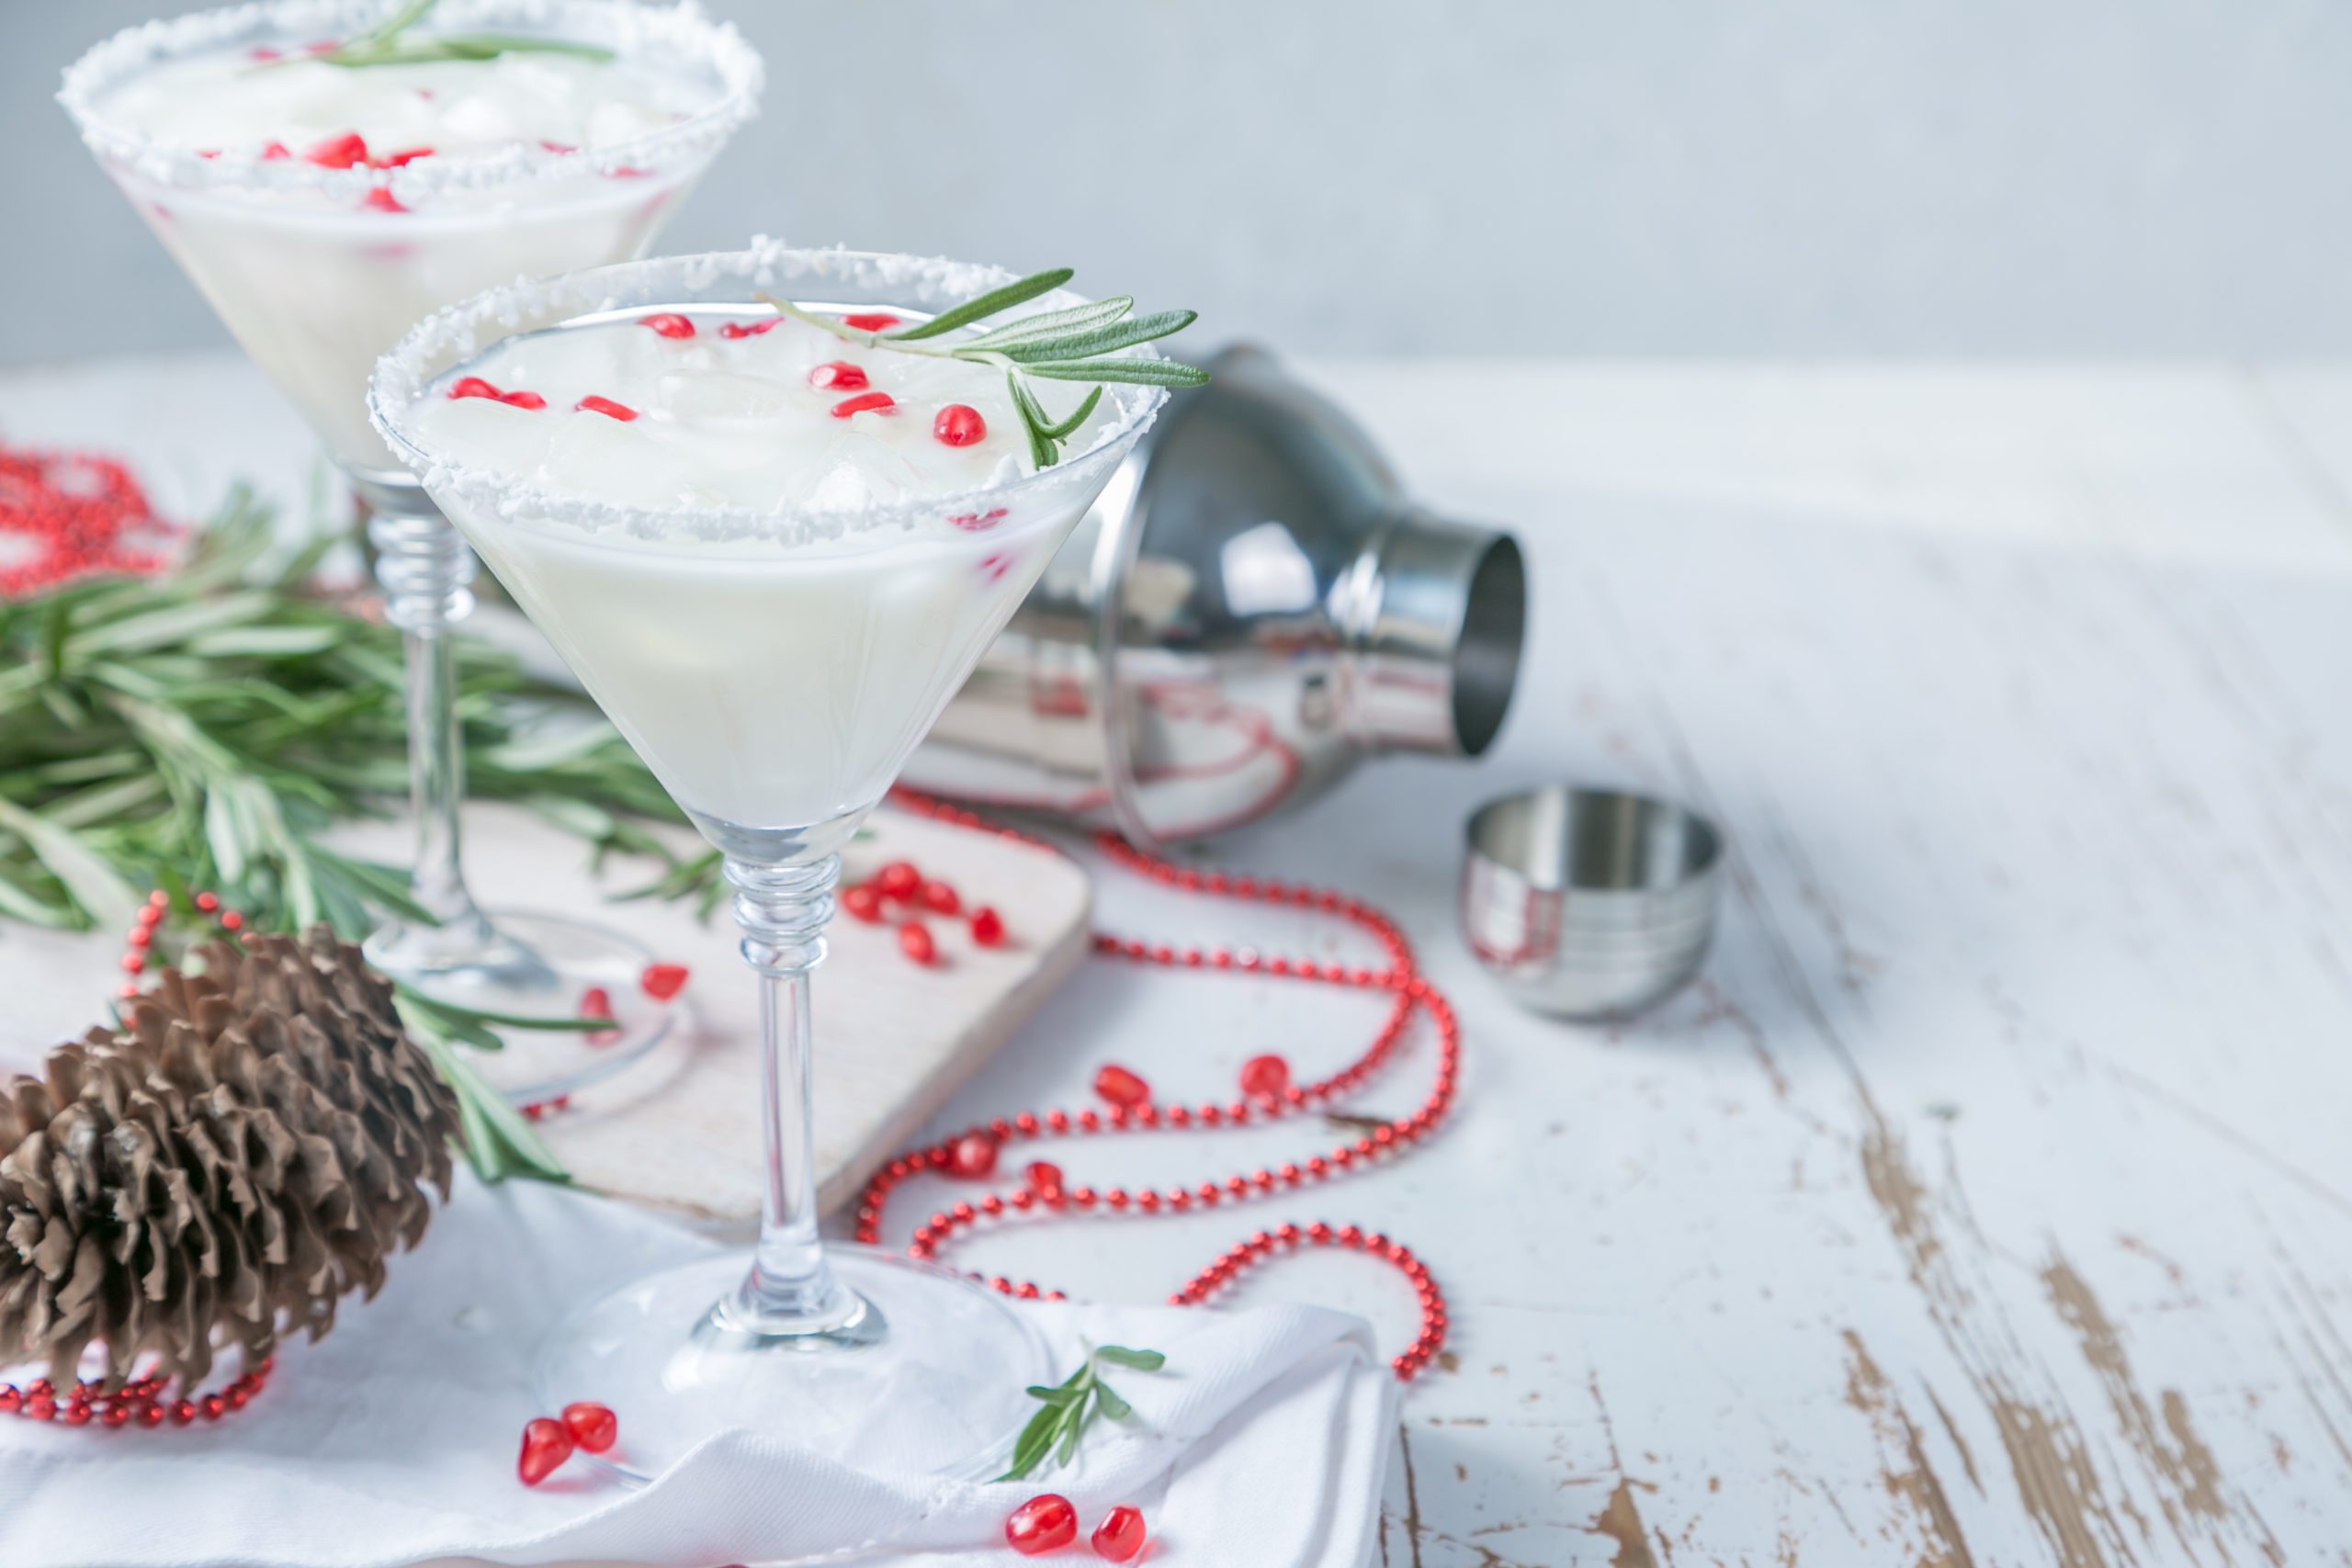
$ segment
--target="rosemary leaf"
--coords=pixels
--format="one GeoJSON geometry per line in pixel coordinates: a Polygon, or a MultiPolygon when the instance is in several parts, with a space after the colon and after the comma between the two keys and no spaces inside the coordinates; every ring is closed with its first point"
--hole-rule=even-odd
{"type": "Polygon", "coordinates": [[[942,335],[1064,286],[1074,276],[1073,269],[1063,267],[1035,274],[984,294],[916,325],[886,333],[885,342],[909,342],[942,335]]]}
{"type": "Polygon", "coordinates": [[[1072,333],[1023,341],[996,350],[1018,363],[1086,358],[1170,335],[1197,320],[1197,311],[1177,310],[1131,317],[1072,333]]]}
{"type": "Polygon", "coordinates": [[[1023,318],[959,344],[959,349],[1000,349],[1008,344],[1079,332],[1124,318],[1134,307],[1132,297],[1118,297],[1023,318]]]}
{"type": "Polygon", "coordinates": [[[1102,398],[1102,388],[1098,385],[1091,390],[1074,412],[1062,422],[1046,426],[1043,433],[1049,440],[1063,441],[1075,432],[1091,413],[1102,398]]]}
{"type": "Polygon", "coordinates": [[[1113,358],[1023,364],[1019,367],[1023,374],[1049,379],[1102,383],[1114,382],[1185,388],[1203,386],[1210,379],[1207,371],[1180,362],[1151,358],[1113,358]]]}

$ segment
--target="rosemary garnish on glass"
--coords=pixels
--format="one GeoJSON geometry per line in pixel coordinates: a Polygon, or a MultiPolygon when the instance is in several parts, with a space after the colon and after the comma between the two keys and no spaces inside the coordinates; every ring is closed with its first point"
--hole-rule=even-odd
{"type": "Polygon", "coordinates": [[[810,312],[769,294],[756,296],[781,313],[861,346],[986,365],[1001,369],[1028,435],[1033,463],[1040,469],[1056,465],[1065,444],[1098,405],[1103,382],[1195,388],[1210,380],[1208,371],[1175,360],[1121,356],[1116,351],[1172,335],[1198,319],[1189,309],[1133,316],[1135,300],[1126,295],[1023,317],[973,336],[934,341],[1068,284],[1075,273],[1066,266],[1035,274],[986,293],[919,323],[890,331],[869,331],[852,326],[842,318],[810,312]],[[1050,418],[1029,382],[1034,378],[1096,384],[1073,412],[1059,421],[1050,418]]]}
{"type": "Polygon", "coordinates": [[[560,53],[600,61],[612,59],[612,51],[597,46],[557,39],[495,33],[451,33],[412,39],[403,35],[435,8],[438,0],[407,0],[378,26],[313,57],[329,64],[351,68],[455,61],[480,61],[512,52],[560,53]]]}

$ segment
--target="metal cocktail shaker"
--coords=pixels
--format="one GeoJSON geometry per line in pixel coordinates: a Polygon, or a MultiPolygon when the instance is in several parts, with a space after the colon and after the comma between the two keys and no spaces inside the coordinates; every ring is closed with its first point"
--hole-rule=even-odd
{"type": "Polygon", "coordinates": [[[1165,843],[1232,830],[1320,793],[1365,757],[1389,750],[1475,758],[1494,739],[1516,684],[1526,594],[1521,550],[1510,535],[1449,522],[1412,503],[1368,438],[1333,406],[1288,377],[1270,353],[1242,345],[1216,356],[1212,385],[1173,401],[1066,544],[904,772],[908,784],[972,801],[1111,825],[1139,842],[1165,843]]]}

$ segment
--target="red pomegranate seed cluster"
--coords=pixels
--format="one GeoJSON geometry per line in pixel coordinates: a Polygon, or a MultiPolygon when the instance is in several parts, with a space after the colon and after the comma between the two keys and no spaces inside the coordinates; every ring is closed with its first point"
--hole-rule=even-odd
{"type": "MultiPolygon", "coordinates": [[[[1189,1105],[1156,1103],[1145,1080],[1123,1066],[1104,1064],[1094,1083],[1108,1109],[1056,1110],[1002,1117],[893,1159],[872,1177],[856,1210],[856,1239],[876,1245],[892,1190],[921,1172],[986,1177],[1010,1145],[1079,1135],[1227,1126],[1295,1118],[1322,1110],[1362,1086],[1394,1055],[1410,1022],[1425,1012],[1436,1030],[1439,1058],[1432,1090],[1411,1114],[1388,1120],[1363,1119],[1361,1134],[1306,1158],[1165,1189],[1067,1185],[1057,1165],[1029,1161],[1021,1188],[954,1202],[913,1230],[908,1255],[931,1261],[961,1233],[1032,1212],[1159,1213],[1258,1201],[1274,1193],[1329,1180],[1396,1156],[1424,1138],[1442,1118],[1457,1093],[1461,1051],[1460,1024],[1451,1003],[1419,971],[1409,944],[1394,922],[1369,906],[1329,890],[1180,867],[1104,832],[1097,846],[1114,863],[1170,888],[1202,895],[1317,910],[1347,920],[1371,936],[1385,958],[1380,968],[1265,956],[1248,949],[1159,945],[1098,934],[1093,948],[1102,956],[1174,968],[1219,971],[1378,992],[1392,998],[1388,1015],[1367,1050],[1342,1069],[1311,1083],[1295,1082],[1286,1060],[1256,1056],[1241,1070],[1241,1099],[1189,1105]]],[[[1407,1247],[1379,1233],[1318,1222],[1259,1229],[1199,1272],[1169,1298],[1172,1305],[1204,1303],[1256,1264],[1303,1247],[1339,1247],[1387,1262],[1414,1287],[1420,1308],[1419,1332],[1390,1365],[1401,1380],[1415,1377],[1442,1349],[1450,1325],[1444,1298],[1427,1266],[1407,1247]]],[[[894,798],[915,812],[1044,847],[1039,840],[910,791],[899,790],[894,798]]],[[[983,1282],[1021,1299],[1063,1299],[1062,1292],[998,1276],[983,1282]]]]}
{"type": "MultiPolygon", "coordinates": [[[[937,961],[937,942],[922,918],[926,913],[953,919],[966,914],[961,894],[945,880],[927,877],[910,862],[900,860],[883,865],[869,881],[847,885],[839,894],[840,906],[854,918],[871,925],[896,919],[898,942],[902,953],[916,964],[928,965],[937,961]]],[[[997,947],[1007,939],[1003,920],[993,908],[984,905],[973,908],[965,920],[972,942],[978,947],[997,947]]]]}
{"type": "MultiPolygon", "coordinates": [[[[678,996],[687,983],[691,973],[686,965],[672,963],[657,963],[647,965],[639,976],[639,988],[657,1002],[669,1002],[678,996]]],[[[611,995],[605,987],[590,987],[583,992],[578,1008],[581,1018],[615,1018],[611,995]]],[[[518,1109],[526,1121],[538,1122],[549,1114],[570,1109],[571,1095],[563,1092],[547,1100],[523,1103],[518,1109]]],[[[606,1045],[620,1038],[618,1031],[595,1031],[585,1033],[583,1039],[592,1045],[606,1045]]]]}
{"type": "Polygon", "coordinates": [[[560,1419],[541,1416],[530,1420],[524,1428],[517,1462],[517,1475],[526,1486],[537,1486],[578,1451],[599,1455],[611,1450],[617,1441],[618,1422],[613,1410],[594,1402],[576,1402],[565,1406],[560,1419]]]}
{"type": "Polygon", "coordinates": [[[274,1369],[274,1359],[266,1359],[214,1393],[170,1399],[164,1398],[164,1378],[154,1375],[134,1380],[110,1393],[96,1380],[81,1380],[61,1395],[47,1378],[35,1379],[22,1386],[0,1382],[0,1415],[79,1427],[94,1425],[111,1429],[188,1427],[198,1421],[212,1422],[232,1412],[243,1410],[262,1391],[274,1369]]]}
{"type": "MultiPolygon", "coordinates": [[[[1018,1554],[1035,1556],[1057,1551],[1076,1540],[1080,1522],[1077,1510],[1068,1498],[1057,1494],[1043,1494],[1025,1501],[1008,1516],[1005,1526],[1006,1541],[1018,1554]]],[[[1146,1545],[1147,1525],[1140,1509],[1124,1505],[1110,1509],[1089,1538],[1093,1553],[1107,1561],[1123,1563],[1134,1561],[1146,1545]]]]}
{"type": "Polygon", "coordinates": [[[0,599],[26,596],[87,577],[106,575],[151,575],[165,567],[169,557],[159,547],[184,531],[157,518],[145,492],[125,466],[110,458],[77,452],[48,452],[0,446],[0,599]]]}

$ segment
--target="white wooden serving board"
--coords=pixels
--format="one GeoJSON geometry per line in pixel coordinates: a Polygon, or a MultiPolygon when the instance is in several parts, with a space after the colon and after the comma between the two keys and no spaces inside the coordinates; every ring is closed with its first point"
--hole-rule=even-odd
{"type": "MultiPolygon", "coordinates": [[[[1066,857],[1012,840],[883,810],[845,856],[845,882],[902,857],[1000,910],[1010,940],[993,951],[974,946],[962,919],[931,918],[939,961],[919,967],[899,953],[893,926],[837,917],[815,986],[817,1145],[821,1201],[829,1211],[851,1198],[874,1166],[899,1150],[932,1112],[1023,1023],[1085,955],[1091,897],[1086,874],[1066,857]]],[[[692,971],[683,1022],[639,1063],[582,1093],[539,1124],[548,1145],[583,1187],[659,1209],[718,1235],[750,1234],[759,1214],[758,1046],[755,986],[735,951],[736,931],[723,908],[705,925],[686,904],[605,902],[605,895],[649,880],[646,865],[616,863],[599,883],[582,843],[516,808],[476,803],[466,810],[468,875],[483,904],[570,914],[620,929],[692,971]]],[[[0,929],[0,967],[17,996],[0,1042],[0,1067],[36,1071],[43,1051],[96,1021],[119,980],[119,937],[47,932],[12,924],[0,929]]],[[[369,823],[337,832],[338,847],[397,863],[410,852],[405,823],[369,823]]]]}
{"type": "MultiPolygon", "coordinates": [[[[821,1203],[828,1212],[851,1200],[875,1165],[899,1152],[930,1114],[1021,1025],[1085,956],[1091,901],[1085,873],[1061,854],[885,809],[845,855],[844,885],[904,858],[1000,911],[1011,940],[993,951],[975,946],[962,919],[930,919],[940,954],[933,965],[915,965],[899,951],[894,927],[837,916],[815,985],[817,1153],[821,1203]]],[[[626,930],[665,957],[690,965],[687,1019],[638,1065],[572,1097],[570,1107],[539,1123],[547,1143],[582,1187],[659,1209],[717,1235],[750,1235],[761,1209],[757,989],[734,948],[738,934],[723,906],[705,925],[687,904],[605,903],[578,842],[515,808],[477,805],[467,811],[468,873],[483,904],[568,911],[626,930]]],[[[639,865],[610,872],[602,892],[646,879],[639,865]]],[[[385,850],[397,858],[404,841],[396,832],[385,850]]]]}

